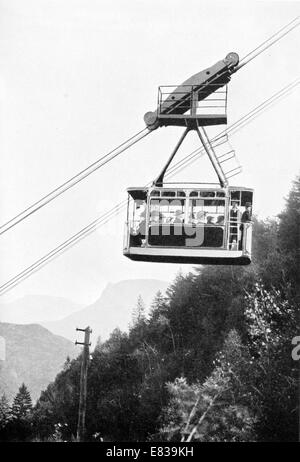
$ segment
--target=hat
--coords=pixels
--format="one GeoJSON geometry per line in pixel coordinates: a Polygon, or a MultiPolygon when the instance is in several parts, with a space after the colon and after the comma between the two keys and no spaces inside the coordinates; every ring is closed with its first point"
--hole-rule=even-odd
{"type": "Polygon", "coordinates": [[[245,205],[245,207],[250,207],[253,205],[249,202],[246,202],[245,205]]]}

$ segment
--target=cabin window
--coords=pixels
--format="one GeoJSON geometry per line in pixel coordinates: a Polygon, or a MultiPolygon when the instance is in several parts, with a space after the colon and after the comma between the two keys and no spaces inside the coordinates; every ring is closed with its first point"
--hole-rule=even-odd
{"type": "Polygon", "coordinates": [[[215,191],[200,191],[201,198],[202,197],[215,197],[215,191]]]}
{"type": "Polygon", "coordinates": [[[164,197],[174,197],[176,196],[176,192],[174,191],[162,191],[161,196],[164,197]]]}
{"type": "Polygon", "coordinates": [[[242,191],[241,194],[241,206],[245,206],[247,202],[252,204],[253,195],[252,191],[242,191]]]}
{"type": "Polygon", "coordinates": [[[152,199],[150,206],[150,215],[149,219],[150,223],[163,223],[167,224],[172,223],[183,223],[185,214],[185,199],[166,199],[152,199]]]}
{"type": "Polygon", "coordinates": [[[231,202],[235,202],[235,201],[239,203],[240,203],[240,201],[241,191],[231,191],[230,195],[231,197],[231,202]]]}
{"type": "Polygon", "coordinates": [[[188,217],[189,223],[207,225],[212,225],[223,226],[225,217],[225,199],[193,199],[190,200],[188,217]]]}

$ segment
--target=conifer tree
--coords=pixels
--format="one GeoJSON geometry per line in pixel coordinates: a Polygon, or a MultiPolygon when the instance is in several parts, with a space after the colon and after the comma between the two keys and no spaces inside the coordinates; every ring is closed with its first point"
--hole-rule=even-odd
{"type": "Polygon", "coordinates": [[[23,383],[14,399],[11,410],[13,419],[19,420],[24,419],[29,416],[32,410],[32,402],[30,394],[25,384],[23,383]]]}
{"type": "Polygon", "coordinates": [[[3,394],[0,399],[0,429],[5,428],[5,427],[10,420],[11,418],[11,412],[9,402],[5,394],[3,394]]]}
{"type": "Polygon", "coordinates": [[[145,304],[141,296],[142,295],[139,295],[137,301],[137,303],[134,309],[133,310],[132,317],[132,321],[133,327],[135,327],[140,324],[144,322],[145,322],[146,318],[145,313],[145,304]]]}
{"type": "Polygon", "coordinates": [[[159,290],[156,294],[151,304],[150,313],[150,319],[156,319],[160,316],[161,312],[165,309],[167,297],[164,297],[161,291],[159,290]]]}
{"type": "Polygon", "coordinates": [[[283,270],[285,274],[285,278],[291,286],[293,299],[296,296],[297,301],[299,301],[300,295],[300,234],[300,174],[295,180],[286,202],[285,210],[279,215],[280,220],[279,229],[279,249],[285,259],[283,270]]]}

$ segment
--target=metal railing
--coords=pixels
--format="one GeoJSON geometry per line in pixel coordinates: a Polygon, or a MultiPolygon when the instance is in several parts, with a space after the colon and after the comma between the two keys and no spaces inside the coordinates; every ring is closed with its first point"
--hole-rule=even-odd
{"type": "Polygon", "coordinates": [[[207,89],[194,85],[186,85],[176,86],[172,85],[164,86],[160,86],[158,90],[158,114],[159,116],[171,114],[176,116],[184,114],[189,110],[191,115],[197,116],[206,115],[224,115],[227,111],[227,86],[220,88],[216,83],[216,90],[209,94],[207,89]]]}

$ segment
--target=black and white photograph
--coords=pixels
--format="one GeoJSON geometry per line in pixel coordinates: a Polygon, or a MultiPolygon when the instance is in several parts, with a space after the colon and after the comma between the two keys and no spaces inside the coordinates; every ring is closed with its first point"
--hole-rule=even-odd
{"type": "Polygon", "coordinates": [[[136,460],[148,457],[199,457],[200,443],[300,443],[300,76],[300,1],[270,0],[87,0],[0,0],[0,435],[1,449],[12,443],[41,447],[98,447],[102,457],[136,460]]]}

